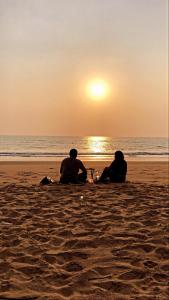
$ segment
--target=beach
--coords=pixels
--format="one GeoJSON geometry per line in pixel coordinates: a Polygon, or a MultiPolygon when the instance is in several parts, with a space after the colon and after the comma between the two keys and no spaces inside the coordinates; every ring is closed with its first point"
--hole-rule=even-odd
{"type": "MultiPolygon", "coordinates": [[[[1,161],[0,166],[0,245],[0,299],[48,299],[63,300],[67,299],[74,300],[124,300],[128,299],[147,300],[168,300],[169,260],[169,238],[168,217],[169,213],[168,162],[128,162],[128,169],[127,182],[122,184],[94,184],[88,183],[84,185],[61,185],[57,183],[47,186],[40,186],[39,182],[44,176],[48,176],[57,181],[59,180],[59,172],[60,162],[9,162],[1,161]]],[[[100,172],[109,163],[105,161],[87,161],[84,165],[94,168],[100,172]]]]}

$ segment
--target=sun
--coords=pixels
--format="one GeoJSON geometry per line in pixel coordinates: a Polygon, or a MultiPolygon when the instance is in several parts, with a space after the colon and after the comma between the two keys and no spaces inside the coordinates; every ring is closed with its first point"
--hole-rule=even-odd
{"type": "Polygon", "coordinates": [[[106,97],[108,94],[108,86],[106,82],[102,80],[94,80],[90,82],[89,82],[87,86],[87,94],[89,98],[96,100],[100,100],[106,98],[106,97]]]}

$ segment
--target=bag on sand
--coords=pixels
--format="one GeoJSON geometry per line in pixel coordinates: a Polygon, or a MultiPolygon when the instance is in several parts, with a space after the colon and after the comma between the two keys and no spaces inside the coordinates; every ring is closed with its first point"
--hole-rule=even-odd
{"type": "Polygon", "coordinates": [[[48,185],[54,182],[50,177],[45,177],[40,181],[40,185],[48,185]]]}

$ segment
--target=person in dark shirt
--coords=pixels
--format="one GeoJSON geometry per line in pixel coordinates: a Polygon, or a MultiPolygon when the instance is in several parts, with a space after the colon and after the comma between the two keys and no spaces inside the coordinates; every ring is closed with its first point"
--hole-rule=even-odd
{"type": "Polygon", "coordinates": [[[102,183],[109,182],[115,182],[120,183],[125,182],[126,178],[127,170],[127,163],[124,159],[124,155],[123,155],[122,151],[116,151],[115,154],[115,158],[109,167],[106,167],[103,172],[99,180],[99,182],[104,182],[102,183]]]}
{"type": "Polygon", "coordinates": [[[69,157],[66,158],[62,161],[60,169],[60,175],[61,173],[60,179],[60,183],[66,184],[71,183],[85,183],[87,178],[87,171],[82,162],[82,161],[76,158],[78,153],[76,149],[71,149],[69,153],[69,157]],[[83,172],[79,173],[79,171],[80,170],[83,172]]]}

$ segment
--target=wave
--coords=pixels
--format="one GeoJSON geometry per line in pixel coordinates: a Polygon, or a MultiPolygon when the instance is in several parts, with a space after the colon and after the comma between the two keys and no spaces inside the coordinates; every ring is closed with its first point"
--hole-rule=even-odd
{"type": "MultiPolygon", "coordinates": [[[[68,154],[63,152],[0,152],[0,157],[41,157],[64,157],[68,156],[68,154]]],[[[126,152],[124,151],[125,156],[133,157],[148,156],[168,156],[169,154],[169,152],[150,152],[146,151],[130,152],[126,152]]],[[[113,155],[112,153],[108,153],[102,152],[96,153],[93,152],[89,153],[78,153],[78,156],[83,157],[112,157],[113,155]]]]}

